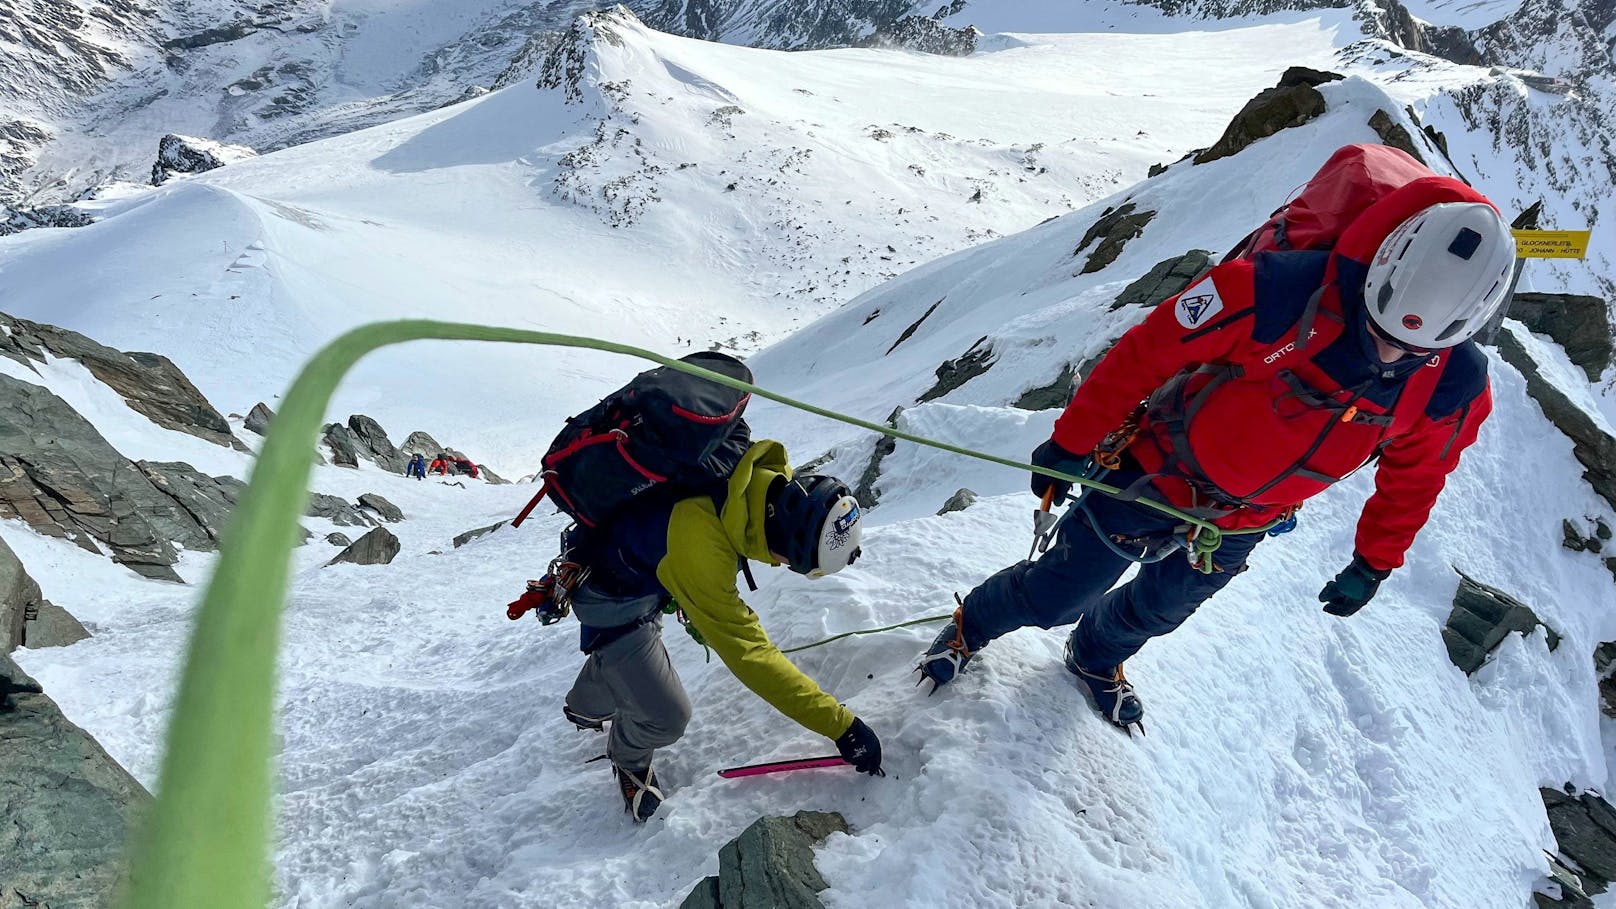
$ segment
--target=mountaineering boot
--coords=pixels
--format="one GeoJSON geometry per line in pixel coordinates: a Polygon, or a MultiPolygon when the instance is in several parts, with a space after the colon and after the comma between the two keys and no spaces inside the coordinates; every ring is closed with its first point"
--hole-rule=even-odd
{"type": "Polygon", "coordinates": [[[564,704],[562,710],[564,717],[581,731],[593,731],[598,732],[603,731],[604,723],[611,717],[593,717],[574,711],[568,706],[564,704]]]}
{"type": "Polygon", "coordinates": [[[1063,662],[1067,670],[1083,682],[1090,703],[1110,722],[1132,735],[1135,726],[1144,734],[1142,703],[1125,677],[1121,665],[1100,670],[1087,669],[1076,662],[1070,638],[1065,645],[1063,662]]]}
{"type": "Polygon", "coordinates": [[[654,772],[649,767],[640,771],[628,770],[614,765],[613,769],[624,801],[625,811],[631,814],[636,823],[644,823],[652,817],[664,799],[663,793],[658,787],[654,772]]]}
{"type": "Polygon", "coordinates": [[[922,657],[916,670],[923,677],[916,685],[928,680],[933,681],[932,695],[941,686],[953,680],[958,673],[963,671],[975,654],[966,644],[963,626],[963,600],[955,593],[958,607],[953,614],[952,622],[942,630],[922,657]]]}

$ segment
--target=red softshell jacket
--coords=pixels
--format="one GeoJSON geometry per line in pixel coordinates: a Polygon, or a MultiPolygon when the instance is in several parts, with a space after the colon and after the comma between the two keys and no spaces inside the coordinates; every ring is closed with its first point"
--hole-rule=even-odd
{"type": "MultiPolygon", "coordinates": [[[[1330,485],[1312,474],[1342,478],[1379,453],[1375,490],[1360,515],[1356,551],[1375,569],[1397,568],[1463,452],[1473,442],[1492,407],[1483,357],[1471,347],[1439,352],[1405,382],[1400,401],[1415,397],[1418,413],[1401,413],[1390,428],[1341,421],[1340,411],[1309,407],[1293,397],[1277,373],[1284,368],[1315,391],[1342,396],[1340,386],[1310,360],[1342,332],[1337,277],[1344,272],[1358,275],[1392,227],[1433,201],[1486,201],[1472,190],[1446,178],[1430,178],[1442,185],[1401,189],[1374,206],[1343,235],[1325,273],[1325,288],[1312,339],[1298,352],[1295,328],[1266,343],[1253,335],[1258,305],[1255,263],[1238,259],[1218,266],[1184,292],[1159,304],[1144,321],[1127,332],[1086,378],[1055,425],[1053,440],[1069,452],[1088,453],[1144,400],[1179,372],[1205,364],[1234,363],[1243,373],[1217,388],[1189,424],[1187,436],[1195,462],[1220,491],[1255,502],[1217,521],[1229,530],[1260,526],[1330,485]],[[1451,356],[1464,361],[1465,369],[1480,369],[1476,390],[1450,412],[1432,416],[1426,406],[1451,356]],[[1257,496],[1252,494],[1300,460],[1309,472],[1293,475],[1257,496]]],[[[1129,450],[1147,472],[1159,471],[1167,460],[1167,435],[1147,420],[1129,450]]],[[[1160,477],[1154,482],[1161,495],[1180,507],[1205,505],[1184,481],[1160,477]]],[[[1367,414],[1385,414],[1393,411],[1365,401],[1357,405],[1367,414]]]]}

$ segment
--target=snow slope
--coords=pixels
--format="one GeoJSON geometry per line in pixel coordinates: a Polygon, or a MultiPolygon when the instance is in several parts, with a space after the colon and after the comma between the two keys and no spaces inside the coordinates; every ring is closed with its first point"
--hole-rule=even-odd
{"type": "MultiPolygon", "coordinates": [[[[657,759],[672,798],[654,822],[637,829],[621,815],[595,737],[563,722],[558,705],[580,662],[572,627],[507,623],[501,609],[550,555],[554,515],[451,549],[452,535],[514,513],[528,490],[415,482],[373,471],[317,470],[317,489],[349,496],[379,491],[404,509],[403,554],[388,568],[318,567],[334,550],[314,543],[298,552],[282,657],[278,899],[280,906],[670,906],[716,866],[716,849],[761,814],[839,809],[855,827],[820,850],[828,905],[1521,907],[1552,844],[1537,785],[1609,785],[1589,653],[1616,633],[1608,572],[1558,547],[1560,518],[1598,511],[1565,441],[1541,416],[1512,367],[1492,364],[1499,411],[1457,474],[1405,568],[1359,616],[1341,621],[1317,611],[1316,590],[1346,559],[1367,473],[1309,504],[1299,531],[1257,549],[1251,569],[1175,636],[1151,644],[1128,668],[1150,708],[1149,737],[1129,740],[1091,714],[1058,662],[1060,632],[1023,631],[994,643],[965,677],[928,699],[909,671],[931,628],[846,640],[802,653],[797,662],[877,729],[887,749],[887,780],[830,771],[726,783],[714,768],[830,750],[759,702],[673,627],[665,636],[696,709],[687,737],[657,759]],[[1457,580],[1452,567],[1521,595],[1564,637],[1553,653],[1541,635],[1514,638],[1472,679],[1451,667],[1438,634],[1457,580]]],[[[168,352],[225,411],[274,393],[298,358],[345,325],[391,315],[440,315],[609,333],[672,350],[667,335],[719,340],[754,329],[771,339],[825,307],[792,294],[851,256],[841,294],[873,286],[892,265],[856,253],[888,236],[914,262],[1064,210],[1063,191],[1079,211],[903,273],[753,358],[764,384],[877,420],[902,404],[904,427],[1020,458],[1047,434],[1055,413],[1016,411],[1005,403],[1103,348],[1144,310],[1107,311],[1118,291],[1157,262],[1196,246],[1220,252],[1259,221],[1342,142],[1374,140],[1366,120],[1383,108],[1418,136],[1400,104],[1365,78],[1325,86],[1328,114],[1208,166],[1182,162],[1139,184],[1145,166],[1212,142],[1233,109],[1290,62],[1323,64],[1351,34],[1328,16],[1187,35],[1013,36],[964,61],[862,51],[787,56],[684,42],[615,22],[622,46],[590,45],[580,102],[522,85],[454,109],[274,155],[157,193],[97,227],[0,240],[0,275],[22,314],[79,328],[107,344],[168,352]],[[1126,198],[1159,214],[1110,267],[1079,277],[1073,250],[1103,209],[1126,198]],[[935,402],[913,406],[938,366],[986,336],[998,357],[990,371],[935,402]],[[656,163],[656,198],[615,229],[602,187],[641,170],[638,153],[656,163]],[[562,185],[562,159],[592,142],[599,122],[608,141],[562,185]],[[1010,176],[1035,140],[1054,178],[1010,176]],[[1204,59],[1227,60],[1237,86],[1193,77],[1204,59]],[[720,128],[707,119],[729,104],[747,111],[720,128]],[[905,226],[895,207],[931,213],[905,226]],[[815,151],[781,171],[792,148],[815,151]]],[[[883,465],[863,560],[821,582],[765,570],[749,600],[782,646],[951,609],[951,596],[1025,553],[1031,504],[1022,474],[900,444],[883,465]],[[984,495],[965,513],[932,514],[961,485],[984,495]]],[[[47,596],[95,624],[96,637],[63,650],[20,651],[18,660],[137,777],[151,783],[194,590],[139,579],[79,550],[0,525],[47,596]]],[[[424,344],[367,360],[335,410],[366,409],[395,432],[424,427],[462,447],[530,464],[559,417],[635,370],[622,361],[424,344]]],[[[799,463],[830,450],[830,470],[853,478],[868,464],[869,436],[760,402],[751,413],[758,434],[785,440],[799,463]]],[[[155,443],[119,422],[119,446],[155,443]]],[[[188,555],[182,574],[203,577],[210,559],[188,555]]]]}
{"type": "MultiPolygon", "coordinates": [[[[1142,176],[1148,167],[1214,141],[1230,114],[1284,67],[1259,51],[1276,42],[1296,49],[1287,62],[1328,60],[1334,26],[1328,18],[1221,33],[1191,47],[1166,36],[1079,35],[1003,40],[1001,50],[961,60],[865,49],[784,55],[655,34],[630,18],[605,17],[568,39],[581,80],[541,91],[526,82],[443,111],[261,157],[121,203],[103,223],[73,231],[32,231],[0,243],[7,312],[72,328],[120,348],[163,352],[175,360],[223,412],[240,412],[277,394],[320,343],[359,323],[402,316],[462,319],[601,335],[670,352],[720,342],[748,351],[908,267],[1089,203],[1142,176]],[[1224,79],[1188,95],[1159,86],[1192,83],[1204,51],[1243,61],[1224,79]],[[1151,84],[1103,62],[1124,57],[1150,62],[1151,84]]],[[[411,421],[445,439],[478,438],[479,459],[513,475],[528,471],[552,433],[535,431],[580,408],[625,373],[616,358],[510,349],[421,344],[375,355],[346,383],[332,414],[371,413],[390,428],[411,421]]]]}

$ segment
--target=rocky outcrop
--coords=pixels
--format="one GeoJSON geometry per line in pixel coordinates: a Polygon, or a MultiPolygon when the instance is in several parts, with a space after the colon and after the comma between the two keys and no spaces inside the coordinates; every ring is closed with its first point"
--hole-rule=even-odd
{"type": "Polygon", "coordinates": [[[1543,788],[1540,792],[1560,854],[1573,861],[1584,893],[1592,895],[1602,894],[1616,877],[1616,808],[1598,794],[1590,792],[1575,794],[1575,789],[1568,786],[1565,791],[1543,788]]]}
{"type": "Polygon", "coordinates": [[[978,497],[974,491],[968,488],[961,488],[948,498],[936,514],[940,516],[946,514],[965,510],[975,503],[978,497]]]}
{"type": "Polygon", "coordinates": [[[81,210],[69,205],[51,205],[39,207],[19,208],[0,207],[0,236],[5,236],[36,228],[73,228],[86,226],[94,222],[95,218],[81,210]]]}
{"type": "Polygon", "coordinates": [[[1131,305],[1151,307],[1179,293],[1210,269],[1214,263],[1210,251],[1196,249],[1179,256],[1161,261],[1142,277],[1129,284],[1109,307],[1111,312],[1131,305]]]}
{"type": "Polygon", "coordinates": [[[328,563],[328,566],[343,563],[367,565],[389,564],[399,553],[401,545],[397,537],[385,528],[376,527],[361,537],[328,563]]]}
{"type": "MultiPolygon", "coordinates": [[[[880,495],[876,487],[880,477],[881,465],[885,458],[895,451],[897,441],[890,436],[880,435],[875,442],[871,457],[854,488],[853,494],[863,508],[873,508],[878,503],[880,495]]],[[[903,410],[902,406],[893,410],[886,421],[887,426],[895,428],[903,410]]]]}
{"type": "Polygon", "coordinates": [[[1366,124],[1377,134],[1383,144],[1401,150],[1423,164],[1427,163],[1425,157],[1412,136],[1393,116],[1383,109],[1377,109],[1366,124]]]}
{"type": "Polygon", "coordinates": [[[160,138],[157,157],[151,172],[151,185],[160,186],[175,175],[201,173],[256,156],[258,152],[246,146],[225,144],[206,139],[175,134],[169,134],[160,138]]]}
{"type": "Polygon", "coordinates": [[[76,332],[0,314],[0,353],[33,368],[33,363],[44,363],[47,355],[78,361],[97,379],[115,390],[131,408],[163,428],[188,433],[213,443],[246,450],[232,434],[228,423],[170,359],[157,354],[119,351],[96,342],[76,332]]]}
{"type": "Polygon", "coordinates": [[[39,587],[4,540],[0,538],[0,653],[8,653],[24,642],[25,624],[31,616],[36,615],[43,598],[39,587]]]}
{"type": "Polygon", "coordinates": [[[1442,633],[1451,661],[1468,675],[1473,673],[1484,664],[1488,655],[1511,633],[1530,634],[1540,626],[1545,628],[1549,649],[1556,649],[1561,637],[1552,629],[1542,623],[1530,607],[1504,592],[1461,575],[1461,583],[1454,597],[1452,610],[1442,633]]]}
{"type": "Polygon", "coordinates": [[[1258,94],[1237,113],[1218,141],[1194,157],[1194,164],[1203,164],[1233,155],[1259,140],[1285,129],[1300,126],[1323,114],[1326,109],[1325,99],[1316,86],[1345,78],[1338,74],[1314,70],[1294,65],[1285,71],[1277,85],[1258,94]]]}
{"type": "Polygon", "coordinates": [[[1587,521],[1592,522],[1592,532],[1588,533],[1570,519],[1563,520],[1562,528],[1563,536],[1562,544],[1564,548],[1576,552],[1600,553],[1613,536],[1612,528],[1601,518],[1591,518],[1587,521]]]}
{"type": "Polygon", "coordinates": [[[1564,349],[1569,359],[1584,371],[1590,382],[1598,382],[1611,365],[1616,354],[1616,338],[1612,331],[1609,307],[1606,301],[1595,296],[1525,292],[1517,292],[1513,297],[1507,315],[1522,322],[1532,332],[1546,335],[1564,349]]]}
{"type": "Polygon", "coordinates": [[[332,545],[345,548],[351,545],[353,541],[345,534],[338,532],[332,532],[325,537],[326,542],[332,545]]]}
{"type": "Polygon", "coordinates": [[[326,519],[340,526],[349,526],[366,527],[372,526],[376,523],[352,504],[337,496],[319,493],[311,493],[309,505],[305,512],[306,516],[326,519]]]}
{"type": "Polygon", "coordinates": [[[41,534],[71,541],[94,553],[110,552],[114,560],[147,577],[179,581],[171,567],[177,560],[176,543],[195,549],[214,549],[213,536],[178,500],[158,488],[141,469],[120,455],[84,418],[48,389],[0,374],[0,518],[19,518],[41,534]]]}
{"type": "Polygon", "coordinates": [[[417,431],[410,433],[400,448],[401,454],[407,459],[414,454],[419,453],[426,457],[429,461],[441,453],[448,453],[448,449],[426,432],[417,431]]]}
{"type": "Polygon", "coordinates": [[[1080,255],[1092,244],[1098,241],[1079,274],[1090,274],[1098,271],[1115,261],[1122,251],[1127,242],[1142,235],[1143,229],[1156,216],[1154,211],[1137,212],[1135,203],[1128,201],[1114,208],[1107,208],[1093,226],[1087,231],[1074,252],[1074,257],[1080,255]]]}
{"type": "Polygon", "coordinates": [[[1604,642],[1597,647],[1594,654],[1594,660],[1601,697],[1601,708],[1606,716],[1616,717],[1616,642],[1604,642]]]}
{"type": "Polygon", "coordinates": [[[259,402],[249,411],[244,421],[244,428],[261,436],[267,435],[269,425],[275,414],[265,403],[259,402]]]}
{"type": "Polygon", "coordinates": [[[1012,406],[1027,410],[1041,410],[1065,407],[1072,399],[1079,381],[1079,372],[1075,364],[1067,363],[1051,383],[1026,390],[1014,401],[1012,406]]]}
{"type": "Polygon", "coordinates": [[[638,24],[639,20],[626,7],[619,5],[603,11],[585,13],[577,17],[564,36],[551,47],[541,66],[536,86],[541,90],[560,90],[567,103],[581,103],[583,99],[583,82],[588,59],[597,40],[614,47],[624,46],[624,40],[618,32],[620,28],[638,24]]]}
{"type": "Polygon", "coordinates": [[[354,439],[359,454],[383,468],[392,472],[403,473],[408,457],[399,452],[378,422],[369,416],[357,414],[349,417],[348,428],[354,439]]]}
{"type": "Polygon", "coordinates": [[[478,466],[481,478],[490,485],[511,485],[511,481],[505,479],[494,472],[486,465],[479,464],[478,466]]]}
{"type": "Polygon", "coordinates": [[[1535,361],[1511,330],[1506,329],[1497,336],[1497,347],[1504,360],[1522,373],[1526,380],[1528,394],[1537,401],[1547,419],[1572,441],[1574,455],[1584,468],[1583,477],[1599,496],[1616,509],[1616,438],[1602,430],[1588,414],[1542,375],[1535,361]]]}
{"type": "Polygon", "coordinates": [[[358,468],[358,444],[353,435],[345,425],[337,423],[331,423],[322,428],[322,441],[329,453],[333,465],[345,467],[358,468]]]}
{"type": "Polygon", "coordinates": [[[357,500],[358,505],[361,510],[373,513],[383,521],[390,522],[398,522],[404,520],[404,515],[398,507],[385,498],[376,493],[364,493],[357,500]]]}
{"type": "Polygon", "coordinates": [[[980,338],[960,357],[946,361],[935,370],[937,382],[918,397],[917,403],[923,403],[940,398],[971,380],[987,372],[995,362],[994,352],[985,335],[980,338]]]}
{"type": "Polygon", "coordinates": [[[800,811],[792,817],[763,817],[719,850],[719,875],[702,880],[681,905],[681,909],[823,909],[818,894],[829,886],[814,865],[814,848],[832,834],[850,832],[846,820],[837,812],[800,811]]]}
{"type": "Polygon", "coordinates": [[[91,637],[90,633],[80,622],[64,609],[47,600],[41,600],[36,611],[24,626],[23,645],[31,649],[65,646],[91,637]]]}
{"type": "Polygon", "coordinates": [[[498,530],[505,525],[507,521],[501,521],[485,527],[473,529],[457,535],[452,539],[453,547],[458,548],[498,530]]]}
{"type": "Polygon", "coordinates": [[[880,26],[876,31],[857,42],[856,46],[900,49],[935,55],[962,57],[975,53],[983,33],[973,26],[957,28],[945,25],[932,18],[920,16],[906,16],[893,22],[880,26]]]}
{"type": "Polygon", "coordinates": [[[41,687],[7,656],[0,653],[0,781],[0,869],[0,907],[110,907],[124,877],[124,852],[130,833],[151,800],[147,792],[84,731],[67,720],[41,687]]]}
{"type": "Polygon", "coordinates": [[[248,484],[232,476],[209,476],[182,462],[159,462],[139,461],[135,464],[155,486],[189,514],[206,535],[204,540],[182,540],[189,549],[211,550],[220,537],[240,496],[248,484]]]}

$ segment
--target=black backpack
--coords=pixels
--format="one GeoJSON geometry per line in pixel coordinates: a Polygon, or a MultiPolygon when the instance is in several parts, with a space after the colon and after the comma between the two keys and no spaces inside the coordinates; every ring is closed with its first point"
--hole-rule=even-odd
{"type": "MultiPolygon", "coordinates": [[[[512,523],[518,527],[545,496],[583,527],[597,528],[631,505],[652,501],[670,501],[693,494],[723,492],[728,479],[750,446],[750,430],[742,415],[751,394],[666,367],[647,370],[588,410],[568,420],[542,460],[541,489],[512,523]]],[[[680,360],[749,383],[754,378],[746,365],[730,355],[712,351],[690,354],[680,360]]]]}

